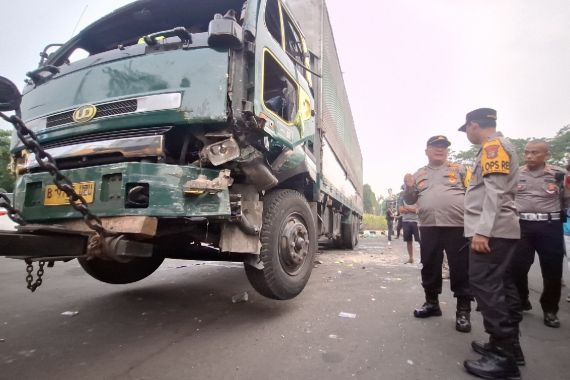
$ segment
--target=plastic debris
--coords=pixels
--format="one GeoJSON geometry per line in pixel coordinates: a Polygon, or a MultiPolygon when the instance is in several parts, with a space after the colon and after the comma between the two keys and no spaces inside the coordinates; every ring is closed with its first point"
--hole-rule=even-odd
{"type": "Polygon", "coordinates": [[[352,313],[344,312],[340,312],[338,316],[344,318],[349,318],[353,319],[356,318],[356,314],[352,313]]]}
{"type": "Polygon", "coordinates": [[[6,342],[6,339],[4,338],[0,338],[0,343],[2,343],[6,342]]]}
{"type": "Polygon", "coordinates": [[[330,334],[328,337],[331,339],[338,339],[338,336],[334,334],[330,334]]]}
{"type": "Polygon", "coordinates": [[[314,260],[314,263],[317,264],[322,264],[324,263],[320,260],[314,260]]]}
{"type": "Polygon", "coordinates": [[[79,311],[64,311],[66,312],[62,312],[61,315],[65,316],[69,316],[73,317],[79,314],[79,311]]]}
{"type": "Polygon", "coordinates": [[[407,362],[409,365],[414,365],[414,362],[413,361],[408,359],[407,362]]]}
{"type": "Polygon", "coordinates": [[[249,297],[247,292],[242,292],[242,293],[234,295],[232,298],[232,303],[240,303],[247,302],[249,298],[249,297]]]}

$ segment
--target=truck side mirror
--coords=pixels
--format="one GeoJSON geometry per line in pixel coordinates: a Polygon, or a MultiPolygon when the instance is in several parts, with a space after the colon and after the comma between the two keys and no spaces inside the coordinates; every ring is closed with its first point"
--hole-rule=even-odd
{"type": "Polygon", "coordinates": [[[8,79],[0,76],[0,111],[4,112],[9,111],[14,111],[19,109],[21,101],[21,95],[18,89],[15,84],[8,79]]]}
{"type": "Polygon", "coordinates": [[[210,21],[208,31],[209,35],[208,40],[208,44],[213,47],[228,48],[237,48],[241,47],[243,43],[242,34],[242,27],[237,22],[233,11],[229,11],[223,16],[219,14],[214,15],[214,19],[210,21]]]}

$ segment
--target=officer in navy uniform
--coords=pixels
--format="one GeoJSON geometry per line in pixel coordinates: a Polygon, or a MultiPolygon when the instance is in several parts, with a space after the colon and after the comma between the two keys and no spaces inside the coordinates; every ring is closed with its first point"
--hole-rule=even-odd
{"type": "Polygon", "coordinates": [[[523,310],[533,309],[529,301],[528,274],[535,257],[535,250],[538,254],[543,280],[543,291],[540,300],[544,315],[544,324],[549,327],[556,328],[560,327],[560,322],[557,316],[561,294],[561,285],[563,265],[565,251],[562,225],[563,211],[570,195],[570,191],[565,194],[563,183],[565,170],[545,163],[550,157],[550,149],[546,141],[534,140],[527,144],[524,151],[525,163],[519,170],[518,189],[516,200],[516,206],[520,216],[521,239],[518,243],[515,253],[515,266],[516,282],[520,297],[523,310]]]}
{"type": "Polygon", "coordinates": [[[470,289],[476,300],[483,317],[485,330],[490,336],[488,343],[473,341],[471,347],[483,356],[477,360],[467,360],[463,363],[467,371],[476,376],[488,379],[520,379],[520,373],[517,364],[524,365],[524,357],[519,342],[519,323],[523,317],[520,308],[520,301],[513,274],[513,258],[517,242],[520,237],[520,228],[515,203],[518,179],[518,169],[517,154],[511,143],[496,131],[496,111],[489,108],[481,108],[468,113],[466,117],[466,123],[458,130],[465,131],[470,142],[482,146],[475,161],[471,182],[465,196],[465,236],[470,239],[469,268],[470,289]]]}

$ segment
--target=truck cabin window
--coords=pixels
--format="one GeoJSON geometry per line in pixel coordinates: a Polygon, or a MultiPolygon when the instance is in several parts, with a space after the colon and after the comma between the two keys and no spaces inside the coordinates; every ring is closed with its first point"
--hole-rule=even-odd
{"type": "Polygon", "coordinates": [[[295,84],[285,71],[277,62],[270,53],[265,52],[264,59],[263,98],[265,106],[287,122],[293,121],[297,111],[297,89],[295,84]]]}
{"type": "Polygon", "coordinates": [[[283,16],[285,35],[285,48],[288,53],[298,62],[303,63],[304,59],[303,49],[300,34],[296,29],[292,21],[285,12],[283,16]]]}
{"type": "Polygon", "coordinates": [[[280,16],[279,9],[278,0],[268,0],[266,5],[265,20],[266,25],[270,33],[277,42],[281,45],[281,37],[280,16]]]}
{"type": "Polygon", "coordinates": [[[48,63],[57,66],[73,61],[71,56],[77,49],[81,49],[91,56],[111,50],[138,44],[141,37],[158,32],[169,30],[178,27],[184,27],[192,33],[200,33],[207,32],[209,23],[217,13],[225,15],[229,10],[233,10],[239,15],[246,0],[213,0],[194,2],[175,0],[151,1],[138,1],[125,6],[95,22],[82,31],[61,48],[48,63]]]}

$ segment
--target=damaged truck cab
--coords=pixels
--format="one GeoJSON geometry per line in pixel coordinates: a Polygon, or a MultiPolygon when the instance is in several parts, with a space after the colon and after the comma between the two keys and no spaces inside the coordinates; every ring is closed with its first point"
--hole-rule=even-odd
{"type": "Polygon", "coordinates": [[[324,2],[313,0],[140,0],[127,5],[95,22],[50,54],[43,52],[39,67],[30,73],[16,113],[35,136],[41,153],[28,148],[15,133],[12,140],[13,170],[17,176],[12,203],[25,223],[14,233],[0,233],[1,255],[33,261],[48,262],[77,258],[87,273],[103,282],[122,284],[137,281],[151,274],[167,258],[243,261],[248,279],[258,292],[273,299],[291,299],[301,292],[309,279],[319,238],[331,238],[337,246],[351,249],[356,245],[362,210],[362,159],[324,2]],[[97,234],[87,227],[67,194],[53,183],[53,175],[39,161],[47,161],[42,151],[51,157],[107,233],[97,234]]]}

